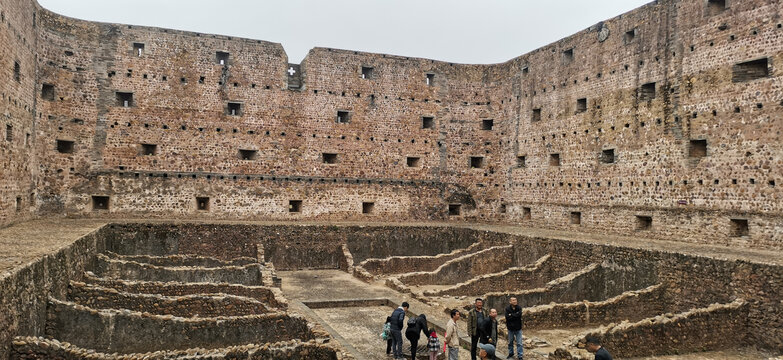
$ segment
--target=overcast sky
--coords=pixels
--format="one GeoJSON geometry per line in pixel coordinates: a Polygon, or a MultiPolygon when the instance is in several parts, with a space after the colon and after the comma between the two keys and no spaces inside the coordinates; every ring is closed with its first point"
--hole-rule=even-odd
{"type": "Polygon", "coordinates": [[[299,63],[312,47],[328,47],[427,58],[459,63],[492,63],[503,62],[645,4],[652,0],[342,0],[51,0],[38,0],[41,5],[60,14],[88,20],[160,27],[257,39],[282,43],[291,63],[299,63]]]}

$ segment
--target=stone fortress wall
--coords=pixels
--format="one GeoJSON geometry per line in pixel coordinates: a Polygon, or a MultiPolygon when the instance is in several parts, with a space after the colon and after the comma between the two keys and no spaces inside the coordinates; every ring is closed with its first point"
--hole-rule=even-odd
{"type": "Polygon", "coordinates": [[[780,116],[783,104],[779,64],[783,47],[779,0],[659,0],[502,64],[464,65],[416,58],[321,48],[313,48],[301,64],[290,64],[281,45],[269,42],[155,28],[81,21],[51,13],[30,0],[1,0],[0,50],[5,62],[0,71],[5,124],[11,135],[1,141],[4,154],[0,208],[0,222],[6,224],[40,216],[137,217],[316,220],[508,222],[534,226],[769,249],[782,249],[780,116]]]}

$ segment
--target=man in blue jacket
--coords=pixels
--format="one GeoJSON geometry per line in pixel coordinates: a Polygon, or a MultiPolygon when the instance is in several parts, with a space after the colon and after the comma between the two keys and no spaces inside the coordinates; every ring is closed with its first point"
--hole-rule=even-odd
{"type": "Polygon", "coordinates": [[[391,325],[392,347],[394,359],[403,359],[402,346],[402,331],[404,324],[406,313],[410,305],[406,302],[403,302],[400,307],[394,310],[391,316],[391,325]]]}

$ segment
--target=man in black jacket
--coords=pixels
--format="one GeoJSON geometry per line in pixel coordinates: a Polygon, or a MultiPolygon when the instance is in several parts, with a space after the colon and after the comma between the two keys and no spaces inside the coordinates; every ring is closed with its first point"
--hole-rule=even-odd
{"type": "Polygon", "coordinates": [[[515,357],[514,352],[514,342],[516,342],[516,348],[517,352],[516,356],[519,360],[523,360],[523,349],[522,326],[522,310],[519,305],[518,307],[517,298],[513,297],[510,300],[510,305],[505,308],[505,317],[508,334],[508,359],[512,359],[515,357]]]}
{"type": "Polygon", "coordinates": [[[410,324],[405,331],[405,336],[409,341],[411,345],[411,359],[416,359],[416,355],[418,347],[418,342],[420,338],[420,333],[424,333],[425,337],[427,340],[430,332],[431,332],[427,327],[428,325],[425,314],[420,314],[415,320],[415,324],[411,326],[410,324]]]}
{"type": "Polygon", "coordinates": [[[402,329],[404,325],[405,316],[409,306],[408,302],[403,302],[400,307],[394,310],[391,316],[391,324],[392,346],[394,359],[403,359],[402,352],[402,329]]]}
{"type": "Polygon", "coordinates": [[[595,354],[595,360],[614,360],[610,354],[606,349],[602,347],[600,340],[596,337],[592,336],[588,336],[585,340],[586,344],[585,345],[586,350],[590,352],[595,354]]]}
{"type": "MultiPolygon", "coordinates": [[[[491,309],[489,313],[489,317],[485,318],[480,325],[478,329],[479,335],[479,343],[484,344],[489,344],[493,346],[497,345],[497,309],[491,309]]],[[[491,358],[494,358],[494,354],[493,354],[491,358]]]]}

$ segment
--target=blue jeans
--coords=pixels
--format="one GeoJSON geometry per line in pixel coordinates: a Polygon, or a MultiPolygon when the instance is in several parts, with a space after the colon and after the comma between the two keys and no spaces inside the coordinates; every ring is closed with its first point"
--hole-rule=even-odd
{"type": "Polygon", "coordinates": [[[509,356],[514,356],[514,341],[516,341],[517,355],[517,359],[523,359],[523,348],[522,331],[520,330],[513,331],[509,330],[508,333],[508,352],[509,356]]]}
{"type": "Polygon", "coordinates": [[[402,358],[402,347],[403,343],[401,330],[397,330],[391,329],[392,341],[392,345],[393,355],[395,359],[402,358]]]}

